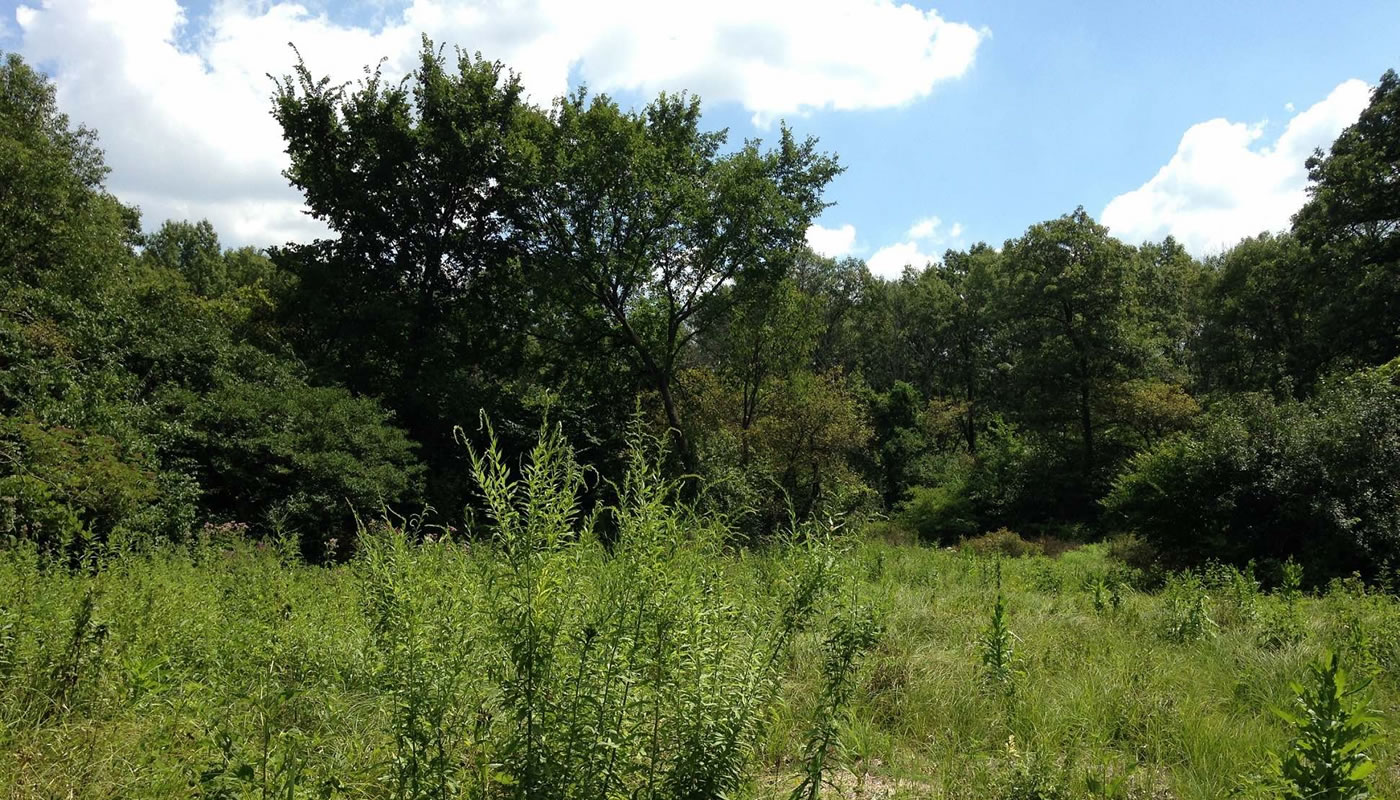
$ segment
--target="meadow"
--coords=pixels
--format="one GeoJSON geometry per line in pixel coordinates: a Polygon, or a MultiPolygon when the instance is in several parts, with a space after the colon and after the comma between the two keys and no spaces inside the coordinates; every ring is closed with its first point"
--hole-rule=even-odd
{"type": "Polygon", "coordinates": [[[724,521],[690,514],[651,458],[636,453],[609,517],[582,514],[576,496],[585,477],[557,438],[546,437],[517,479],[494,450],[477,455],[474,467],[487,509],[480,538],[465,540],[407,519],[365,525],[355,555],[340,565],[307,565],[290,546],[252,542],[235,527],[208,528],[192,542],[95,555],[74,570],[19,542],[0,548],[0,781],[6,797],[393,797],[640,797],[1175,798],[1266,797],[1271,752],[1286,757],[1296,730],[1285,718],[1325,652],[1336,653],[1350,677],[1341,702],[1374,713],[1368,782],[1377,797],[1400,794],[1396,728],[1400,603],[1352,579],[1307,592],[1296,568],[1285,567],[1273,592],[1247,572],[1221,566],[1187,574],[1154,574],[1122,563],[1123,542],[1075,546],[1050,555],[1006,532],[947,549],[888,542],[871,528],[809,523],[761,549],[731,546],[724,521]]]}

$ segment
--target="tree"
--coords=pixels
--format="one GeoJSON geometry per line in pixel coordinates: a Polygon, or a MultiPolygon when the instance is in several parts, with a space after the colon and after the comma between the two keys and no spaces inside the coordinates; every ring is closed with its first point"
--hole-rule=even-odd
{"type": "Polygon", "coordinates": [[[1224,254],[1207,262],[1199,329],[1192,346],[1192,356],[1199,386],[1205,392],[1280,391],[1286,394],[1306,386],[1316,363],[1314,335],[1309,320],[1315,297],[1305,286],[1310,260],[1309,252],[1291,235],[1263,235],[1243,240],[1224,254]]]}
{"type": "Polygon", "coordinates": [[[542,115],[523,101],[521,84],[503,65],[461,53],[449,60],[425,38],[416,72],[397,85],[389,84],[376,68],[354,89],[315,78],[303,62],[277,84],[273,113],[283,129],[291,164],[286,177],[303,192],[311,214],[331,228],[332,238],[273,251],[275,260],[296,278],[282,302],[283,323],[300,352],[325,376],[386,400],[423,447],[438,482],[435,500],[455,509],[467,494],[451,429],[485,405],[499,409],[509,394],[506,383],[517,374],[523,342],[508,304],[515,292],[505,291],[529,247],[535,189],[531,182],[542,115]]]}
{"type": "Polygon", "coordinates": [[[1086,490],[1096,481],[1099,464],[1096,415],[1106,391],[1126,376],[1139,357],[1133,336],[1137,259],[1133,249],[1110,237],[1106,228],[1094,222],[1082,209],[1058,219],[1032,226],[1024,236],[1006,243],[1004,254],[1007,276],[1002,312],[1010,328],[1015,351],[1010,371],[1020,412],[1028,427],[1051,433],[1068,426],[1076,430],[1079,441],[1079,465],[1086,490]]]}
{"type": "Polygon", "coordinates": [[[719,305],[725,314],[723,319],[703,325],[708,333],[699,343],[706,359],[723,378],[738,391],[740,403],[738,425],[743,432],[751,429],[762,411],[764,392],[771,380],[788,378],[795,371],[809,366],[821,323],[817,315],[817,300],[804,293],[788,278],[775,283],[749,288],[747,295],[719,305]]]}
{"type": "Polygon", "coordinates": [[[229,278],[218,236],[207,219],[196,223],[168,220],[154,233],[145,238],[143,255],[152,262],[182,275],[196,294],[207,297],[219,296],[229,288],[229,278]]]}
{"type": "Polygon", "coordinates": [[[822,190],[839,169],[834,159],[817,152],[814,139],[799,143],[785,127],[775,149],[763,151],[759,141],[749,141],[733,153],[722,153],[726,132],[701,132],[698,99],[663,95],[640,112],[625,112],[606,97],[589,98],[581,91],[556,102],[543,152],[542,207],[537,227],[543,237],[532,264],[543,272],[532,283],[560,314],[543,316],[537,331],[542,337],[568,337],[577,347],[590,348],[605,343],[628,355],[643,384],[656,394],[683,461],[693,469],[694,461],[675,394],[675,378],[692,341],[723,315],[719,310],[744,295],[759,295],[785,275],[804,244],[805,229],[823,207],[822,190]]]}
{"type": "Polygon", "coordinates": [[[1400,237],[1400,76],[1392,69],[1382,76],[1360,118],[1337,137],[1327,154],[1317,151],[1306,163],[1309,173],[1308,201],[1294,217],[1294,231],[1316,260],[1308,287],[1311,299],[1320,305],[1319,335],[1327,360],[1346,360],[1363,365],[1377,365],[1400,354],[1400,237]]]}
{"type": "Polygon", "coordinates": [[[104,190],[103,183],[108,170],[94,132],[82,126],[73,129],[67,116],[57,110],[54,87],[12,52],[0,61],[0,279],[30,286],[46,286],[73,297],[89,297],[122,261],[129,259],[129,245],[139,233],[139,216],[135,209],[124,206],[104,190]]]}
{"type": "Polygon", "coordinates": [[[1197,331],[1205,273],[1202,265],[1188,254],[1183,246],[1169,235],[1160,243],[1146,242],[1138,248],[1139,267],[1136,273],[1138,289],[1135,293],[1134,317],[1144,357],[1141,370],[1152,377],[1178,384],[1186,384],[1189,379],[1190,347],[1197,331]]]}
{"type": "Polygon", "coordinates": [[[962,429],[968,453],[976,455],[978,434],[997,372],[998,354],[1005,346],[1004,323],[997,318],[994,304],[1004,273],[1001,255],[984,244],[979,244],[965,252],[949,251],[941,264],[926,270],[922,279],[941,283],[947,289],[937,295],[941,299],[934,321],[947,348],[943,358],[938,361],[938,389],[952,397],[963,409],[962,429]]]}
{"type": "Polygon", "coordinates": [[[817,374],[803,371],[774,386],[771,414],[761,419],[755,431],[757,453],[771,470],[799,519],[805,519],[820,511],[845,511],[868,502],[870,492],[851,467],[854,457],[867,446],[871,434],[864,409],[839,372],[817,374]]]}
{"type": "Polygon", "coordinates": [[[853,319],[871,284],[877,281],[858,258],[829,259],[805,249],[797,256],[792,273],[792,280],[799,290],[812,299],[819,320],[817,338],[812,355],[814,369],[823,371],[840,366],[848,366],[854,364],[852,327],[853,319]]]}

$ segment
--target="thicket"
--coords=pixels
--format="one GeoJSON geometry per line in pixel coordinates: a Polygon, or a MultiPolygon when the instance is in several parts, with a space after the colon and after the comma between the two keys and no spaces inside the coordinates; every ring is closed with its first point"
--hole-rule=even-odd
{"type": "Polygon", "coordinates": [[[1400,362],[1327,380],[1312,398],[1275,400],[1265,395],[1236,396],[1214,408],[1195,431],[1173,437],[1133,457],[1104,502],[1125,526],[1142,534],[1177,565],[1204,562],[1213,558],[1240,564],[1254,558],[1271,567],[1294,557],[1317,578],[1361,572],[1375,578],[1383,564],[1400,563],[1400,484],[1395,481],[1400,459],[1400,362]]]}

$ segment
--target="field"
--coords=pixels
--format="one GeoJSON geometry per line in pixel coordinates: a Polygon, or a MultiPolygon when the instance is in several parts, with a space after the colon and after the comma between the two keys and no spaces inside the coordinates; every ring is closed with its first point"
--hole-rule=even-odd
{"type": "Polygon", "coordinates": [[[1220,798],[1242,790],[1288,742],[1289,726],[1272,711],[1294,706],[1293,688],[1326,648],[1338,651],[1354,676],[1375,675],[1365,695],[1381,717],[1372,781],[1378,797],[1400,795],[1396,670],[1400,663],[1400,604],[1347,581],[1315,594],[1261,593],[1244,575],[1222,569],[1151,592],[1133,589],[1103,544],[1019,558],[855,539],[790,544],[763,552],[719,551],[718,540],[641,497],[622,522],[633,546],[553,540],[539,505],[494,546],[416,540],[400,530],[367,535],[364,551],[345,566],[307,566],[280,549],[210,532],[193,545],[111,558],[84,571],[46,569],[32,549],[0,549],[0,784],[8,797],[152,797],[789,796],[820,759],[821,796],[965,798],[1111,797],[1220,798]],[[989,632],[999,584],[1005,596],[1004,636],[989,632]]]}

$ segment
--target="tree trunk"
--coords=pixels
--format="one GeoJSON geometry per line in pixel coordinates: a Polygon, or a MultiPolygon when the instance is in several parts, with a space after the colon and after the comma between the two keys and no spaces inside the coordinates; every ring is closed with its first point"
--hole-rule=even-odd
{"type": "Polygon", "coordinates": [[[1083,446],[1083,472],[1086,479],[1092,477],[1095,464],[1095,451],[1090,401],[1090,388],[1087,373],[1087,365],[1081,358],[1080,403],[1080,418],[1083,446]]]}
{"type": "Polygon", "coordinates": [[[684,434],[671,390],[669,376],[659,370],[655,370],[654,375],[654,381],[658,392],[661,397],[669,428],[671,437],[675,444],[677,454],[681,460],[683,467],[687,473],[697,473],[698,465],[688,439],[684,434]]]}

